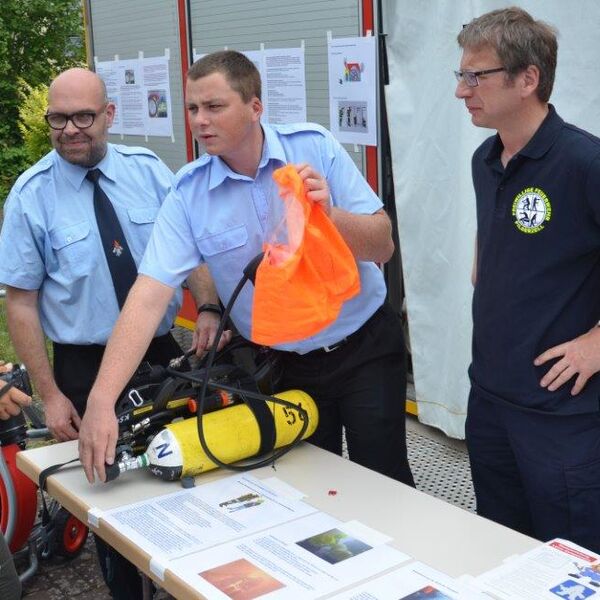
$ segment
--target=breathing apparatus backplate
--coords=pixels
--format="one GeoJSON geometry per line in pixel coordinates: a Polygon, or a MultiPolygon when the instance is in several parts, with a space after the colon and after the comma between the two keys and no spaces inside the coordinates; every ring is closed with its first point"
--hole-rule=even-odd
{"type": "MultiPolygon", "coordinates": [[[[139,440],[154,433],[161,427],[177,417],[188,416],[186,405],[188,398],[197,399],[201,386],[179,378],[172,372],[167,372],[165,368],[144,363],[138,370],[116,403],[115,410],[118,422],[120,436],[129,431],[133,425],[147,418],[151,418],[155,422],[146,430],[135,437],[139,440]]],[[[240,336],[236,336],[220,354],[216,364],[210,369],[210,381],[218,386],[219,382],[239,389],[242,397],[244,390],[271,394],[278,389],[278,383],[281,377],[281,366],[277,353],[267,348],[255,345],[240,336]]],[[[205,413],[219,408],[218,392],[210,392],[205,402],[205,413]]],[[[202,377],[206,371],[202,368],[182,371],[183,375],[202,377]]]]}

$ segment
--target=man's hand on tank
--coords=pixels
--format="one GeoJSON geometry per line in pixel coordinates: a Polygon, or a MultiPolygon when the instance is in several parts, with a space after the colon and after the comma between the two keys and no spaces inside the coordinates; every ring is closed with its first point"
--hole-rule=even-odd
{"type": "Polygon", "coordinates": [[[600,371],[600,327],[596,326],[586,333],[568,342],[552,347],[537,357],[534,361],[535,366],[540,366],[552,359],[558,359],[540,381],[540,385],[553,392],[577,374],[575,383],[571,390],[571,395],[576,395],[582,390],[591,376],[600,371]]]}
{"type": "Polygon", "coordinates": [[[102,482],[106,481],[105,463],[113,464],[115,457],[115,450],[118,437],[118,425],[113,406],[105,406],[96,404],[88,399],[88,405],[81,424],[79,435],[79,457],[89,483],[94,483],[95,479],[94,470],[102,482]]]}

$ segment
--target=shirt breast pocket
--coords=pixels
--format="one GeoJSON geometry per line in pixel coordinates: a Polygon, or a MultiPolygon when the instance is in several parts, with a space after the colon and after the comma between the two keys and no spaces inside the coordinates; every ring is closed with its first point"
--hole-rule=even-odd
{"type": "Polygon", "coordinates": [[[64,270],[75,277],[80,277],[88,274],[93,270],[97,263],[97,251],[93,246],[92,236],[90,234],[91,227],[89,221],[82,221],[82,222],[53,230],[49,232],[51,245],[58,262],[59,269],[64,270]]]}
{"type": "Polygon", "coordinates": [[[158,214],[159,206],[149,206],[147,207],[131,208],[127,210],[128,217],[129,221],[125,228],[125,235],[128,241],[129,247],[136,261],[141,260],[150,237],[158,214]]]}
{"type": "Polygon", "coordinates": [[[247,256],[249,251],[247,247],[248,235],[245,225],[240,225],[228,230],[212,234],[196,239],[197,246],[205,261],[212,267],[219,269],[220,277],[233,278],[239,278],[239,273],[245,266],[250,257],[247,256]]]}
{"type": "Polygon", "coordinates": [[[156,219],[158,213],[159,207],[143,207],[141,208],[132,208],[128,209],[128,215],[131,222],[137,225],[153,225],[156,219]]]}

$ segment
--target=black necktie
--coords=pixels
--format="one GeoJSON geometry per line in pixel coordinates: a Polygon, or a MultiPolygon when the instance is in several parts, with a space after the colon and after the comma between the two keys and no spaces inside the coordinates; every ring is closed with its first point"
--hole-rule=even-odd
{"type": "Polygon", "coordinates": [[[93,169],[87,172],[86,178],[94,184],[94,209],[102,244],[113,283],[120,310],[125,302],[127,295],[137,276],[137,269],[121,226],[112,203],[98,183],[101,173],[100,169],[93,169]]]}

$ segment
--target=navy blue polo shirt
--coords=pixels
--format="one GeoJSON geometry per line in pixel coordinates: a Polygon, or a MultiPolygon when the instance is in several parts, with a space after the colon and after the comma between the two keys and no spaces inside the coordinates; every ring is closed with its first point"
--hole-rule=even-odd
{"type": "Polygon", "coordinates": [[[500,158],[503,147],[499,135],[487,139],[474,153],[472,165],[477,204],[478,241],[477,278],[473,300],[473,358],[469,373],[474,389],[491,400],[501,400],[525,408],[560,414],[596,412],[600,409],[600,375],[595,374],[575,398],[570,393],[574,378],[552,393],[538,384],[553,362],[535,368],[533,359],[549,348],[583,334],[600,321],[600,139],[563,121],[551,105],[549,113],[529,143],[503,167],[500,158]]]}

